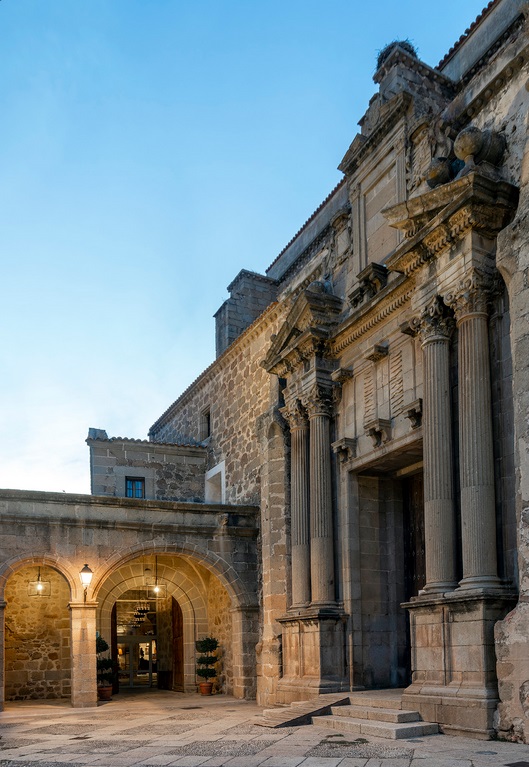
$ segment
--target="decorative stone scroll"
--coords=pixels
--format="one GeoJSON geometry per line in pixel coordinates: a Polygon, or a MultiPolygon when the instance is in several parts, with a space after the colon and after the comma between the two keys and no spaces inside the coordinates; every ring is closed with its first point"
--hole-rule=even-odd
{"type": "Polygon", "coordinates": [[[382,446],[391,439],[391,421],[386,419],[377,418],[364,424],[367,433],[371,438],[373,442],[373,446],[376,448],[382,446]]]}
{"type": "Polygon", "coordinates": [[[331,448],[342,464],[346,463],[356,457],[357,447],[357,442],[356,438],[347,438],[345,437],[332,443],[331,448]]]}

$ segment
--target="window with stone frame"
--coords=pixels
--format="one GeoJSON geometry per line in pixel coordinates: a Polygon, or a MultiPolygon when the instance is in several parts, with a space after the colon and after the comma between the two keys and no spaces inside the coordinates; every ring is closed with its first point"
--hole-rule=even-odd
{"type": "Polygon", "coordinates": [[[145,477],[125,477],[125,497],[130,498],[141,499],[145,498],[145,477]]]}

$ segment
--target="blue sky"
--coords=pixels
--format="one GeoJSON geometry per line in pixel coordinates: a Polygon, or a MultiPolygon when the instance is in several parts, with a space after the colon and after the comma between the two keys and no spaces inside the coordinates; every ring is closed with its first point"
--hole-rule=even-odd
{"type": "Polygon", "coordinates": [[[149,426],[214,357],[214,313],[227,296],[225,288],[242,267],[262,272],[342,176],[336,168],[357,130],[357,124],[376,88],[372,81],[377,51],[393,39],[411,39],[425,62],[434,67],[483,7],[484,2],[445,0],[441,7],[422,2],[315,0],[194,0],[0,0],[0,235],[2,266],[0,408],[0,487],[89,493],[88,450],[84,442],[89,426],[107,429],[109,435],[146,438],[149,426]]]}

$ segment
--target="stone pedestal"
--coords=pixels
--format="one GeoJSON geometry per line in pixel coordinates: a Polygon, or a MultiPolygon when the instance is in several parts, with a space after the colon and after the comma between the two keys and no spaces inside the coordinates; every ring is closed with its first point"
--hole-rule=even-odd
{"type": "Polygon", "coordinates": [[[97,706],[96,650],[96,614],[97,602],[85,602],[75,603],[69,603],[71,630],[71,681],[72,689],[71,701],[73,707],[90,707],[97,706]]]}
{"type": "Polygon", "coordinates": [[[345,648],[344,634],[345,630],[344,617],[339,610],[308,609],[295,616],[290,614],[279,619],[283,627],[283,677],[279,682],[277,688],[277,703],[287,704],[297,700],[308,700],[321,694],[349,690],[346,675],[345,648]]]}
{"type": "Polygon", "coordinates": [[[515,595],[501,590],[479,590],[467,591],[459,590],[443,596],[427,595],[415,598],[404,606],[409,610],[412,648],[412,684],[405,690],[402,701],[404,709],[419,710],[424,720],[438,722],[444,732],[482,739],[489,739],[494,734],[493,719],[498,702],[494,637],[494,626],[512,607],[516,599],[515,595]]]}

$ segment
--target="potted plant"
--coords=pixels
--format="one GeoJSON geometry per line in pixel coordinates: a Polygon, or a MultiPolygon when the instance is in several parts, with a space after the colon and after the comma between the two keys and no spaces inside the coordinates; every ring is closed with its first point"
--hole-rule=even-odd
{"type": "Polygon", "coordinates": [[[202,695],[211,695],[213,687],[212,679],[216,677],[216,671],[214,667],[217,661],[217,657],[215,653],[218,647],[218,639],[208,636],[201,640],[197,640],[195,644],[197,652],[200,653],[196,661],[197,666],[196,671],[197,675],[205,680],[199,683],[199,690],[202,695]]]}
{"type": "Polygon", "coordinates": [[[96,663],[97,677],[97,685],[98,699],[104,701],[111,700],[112,696],[114,672],[112,659],[103,655],[110,649],[108,643],[98,634],[96,637],[96,651],[97,659],[96,663]]]}

